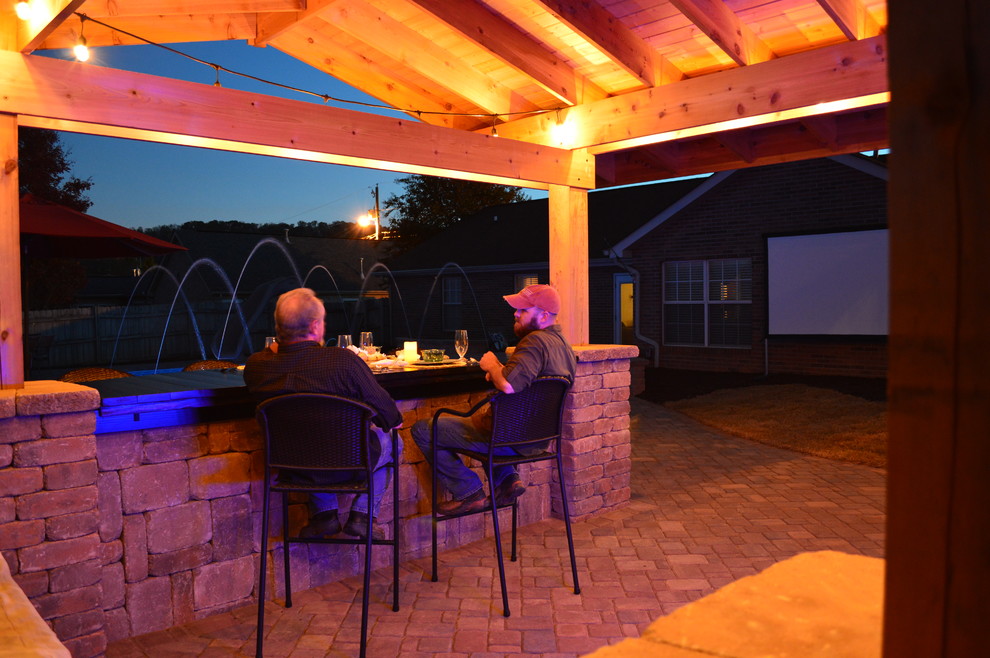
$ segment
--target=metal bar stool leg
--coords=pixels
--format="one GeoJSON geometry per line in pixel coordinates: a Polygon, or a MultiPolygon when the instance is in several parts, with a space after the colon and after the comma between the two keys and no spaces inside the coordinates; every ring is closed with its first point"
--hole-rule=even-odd
{"type": "Polygon", "coordinates": [[[281,493],[282,499],[283,527],[283,558],[284,570],[285,592],[285,608],[292,608],[290,566],[290,550],[288,516],[288,492],[284,491],[281,493]]]}
{"type": "Polygon", "coordinates": [[[562,509],[567,537],[570,557],[574,587],[574,594],[580,594],[580,589],[571,526],[563,466],[559,443],[558,442],[556,457],[561,494],[562,509]]]}
{"type": "Polygon", "coordinates": [[[503,613],[504,617],[510,617],[510,612],[507,594],[507,589],[504,565],[503,554],[498,517],[498,511],[495,496],[495,489],[493,475],[493,468],[490,459],[486,465],[489,485],[489,494],[495,539],[503,606],[503,613]]]}
{"type": "Polygon", "coordinates": [[[264,628],[264,611],[266,591],[266,563],[268,544],[269,512],[269,498],[270,494],[268,478],[266,478],[264,489],[263,515],[261,533],[261,548],[259,573],[257,626],[256,635],[256,656],[260,658],[263,654],[264,628]]]}
{"type": "Polygon", "coordinates": [[[399,488],[399,473],[400,455],[396,454],[398,450],[397,437],[397,430],[393,428],[392,433],[393,476],[392,480],[393,492],[393,524],[392,529],[393,551],[393,611],[399,611],[399,488]]]}

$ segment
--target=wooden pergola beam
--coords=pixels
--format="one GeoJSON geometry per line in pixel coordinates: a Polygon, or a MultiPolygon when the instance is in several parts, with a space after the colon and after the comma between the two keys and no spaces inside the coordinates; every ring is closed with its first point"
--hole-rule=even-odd
{"type": "Polygon", "coordinates": [[[227,89],[41,57],[0,52],[0,113],[19,115],[21,124],[189,146],[197,146],[408,173],[420,173],[545,189],[552,184],[588,189],[594,187],[593,160],[588,154],[431,126],[401,118],[393,118],[227,89]]]}
{"type": "Polygon", "coordinates": [[[783,120],[792,112],[792,119],[837,111],[832,105],[861,103],[880,105],[886,103],[888,94],[886,36],[878,36],[870,39],[818,49],[765,62],[585,104],[553,113],[511,121],[499,126],[499,134],[515,139],[567,148],[588,148],[596,155],[642,145],[783,120]]]}

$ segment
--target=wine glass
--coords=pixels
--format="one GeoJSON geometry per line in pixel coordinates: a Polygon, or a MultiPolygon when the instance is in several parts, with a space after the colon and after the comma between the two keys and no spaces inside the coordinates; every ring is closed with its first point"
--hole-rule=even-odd
{"type": "Polygon", "coordinates": [[[342,348],[346,348],[352,346],[352,339],[350,334],[340,334],[337,338],[337,346],[342,348]]]}
{"type": "Polygon", "coordinates": [[[373,340],[373,333],[369,331],[364,331],[360,333],[359,342],[359,346],[361,350],[368,354],[372,354],[374,345],[373,340]]]}
{"type": "Polygon", "coordinates": [[[463,359],[468,349],[468,335],[466,330],[455,330],[455,350],[459,357],[459,358],[463,359]]]}

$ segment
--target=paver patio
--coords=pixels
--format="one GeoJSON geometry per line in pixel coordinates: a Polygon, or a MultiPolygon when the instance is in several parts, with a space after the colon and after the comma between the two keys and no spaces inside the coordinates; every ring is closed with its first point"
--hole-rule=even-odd
{"type": "MultiPolygon", "coordinates": [[[[653,620],[732,582],[801,552],[828,549],[876,557],[883,557],[886,473],[882,470],[811,457],[731,437],[656,404],[632,398],[633,496],[628,506],[573,525],[582,594],[572,594],[563,524],[555,519],[521,528],[519,562],[506,562],[512,617],[502,617],[496,559],[491,539],[440,553],[440,582],[430,582],[430,555],[401,564],[400,612],[390,611],[390,569],[378,570],[372,577],[368,656],[578,656],[641,633],[653,620]]],[[[280,601],[267,603],[265,655],[292,657],[357,655],[360,620],[360,576],[294,594],[294,608],[285,610],[280,601]]],[[[110,658],[141,656],[253,656],[256,607],[248,606],[177,627],[115,642],[106,651],[110,658]]]]}

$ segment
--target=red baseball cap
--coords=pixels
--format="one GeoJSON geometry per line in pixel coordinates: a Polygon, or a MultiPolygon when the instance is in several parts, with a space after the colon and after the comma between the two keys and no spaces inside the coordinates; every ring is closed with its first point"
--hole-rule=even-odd
{"type": "Polygon", "coordinates": [[[515,309],[524,309],[536,307],[553,314],[559,313],[560,307],[560,297],[557,291],[549,285],[543,284],[534,284],[526,287],[517,293],[504,296],[505,300],[515,309]]]}

